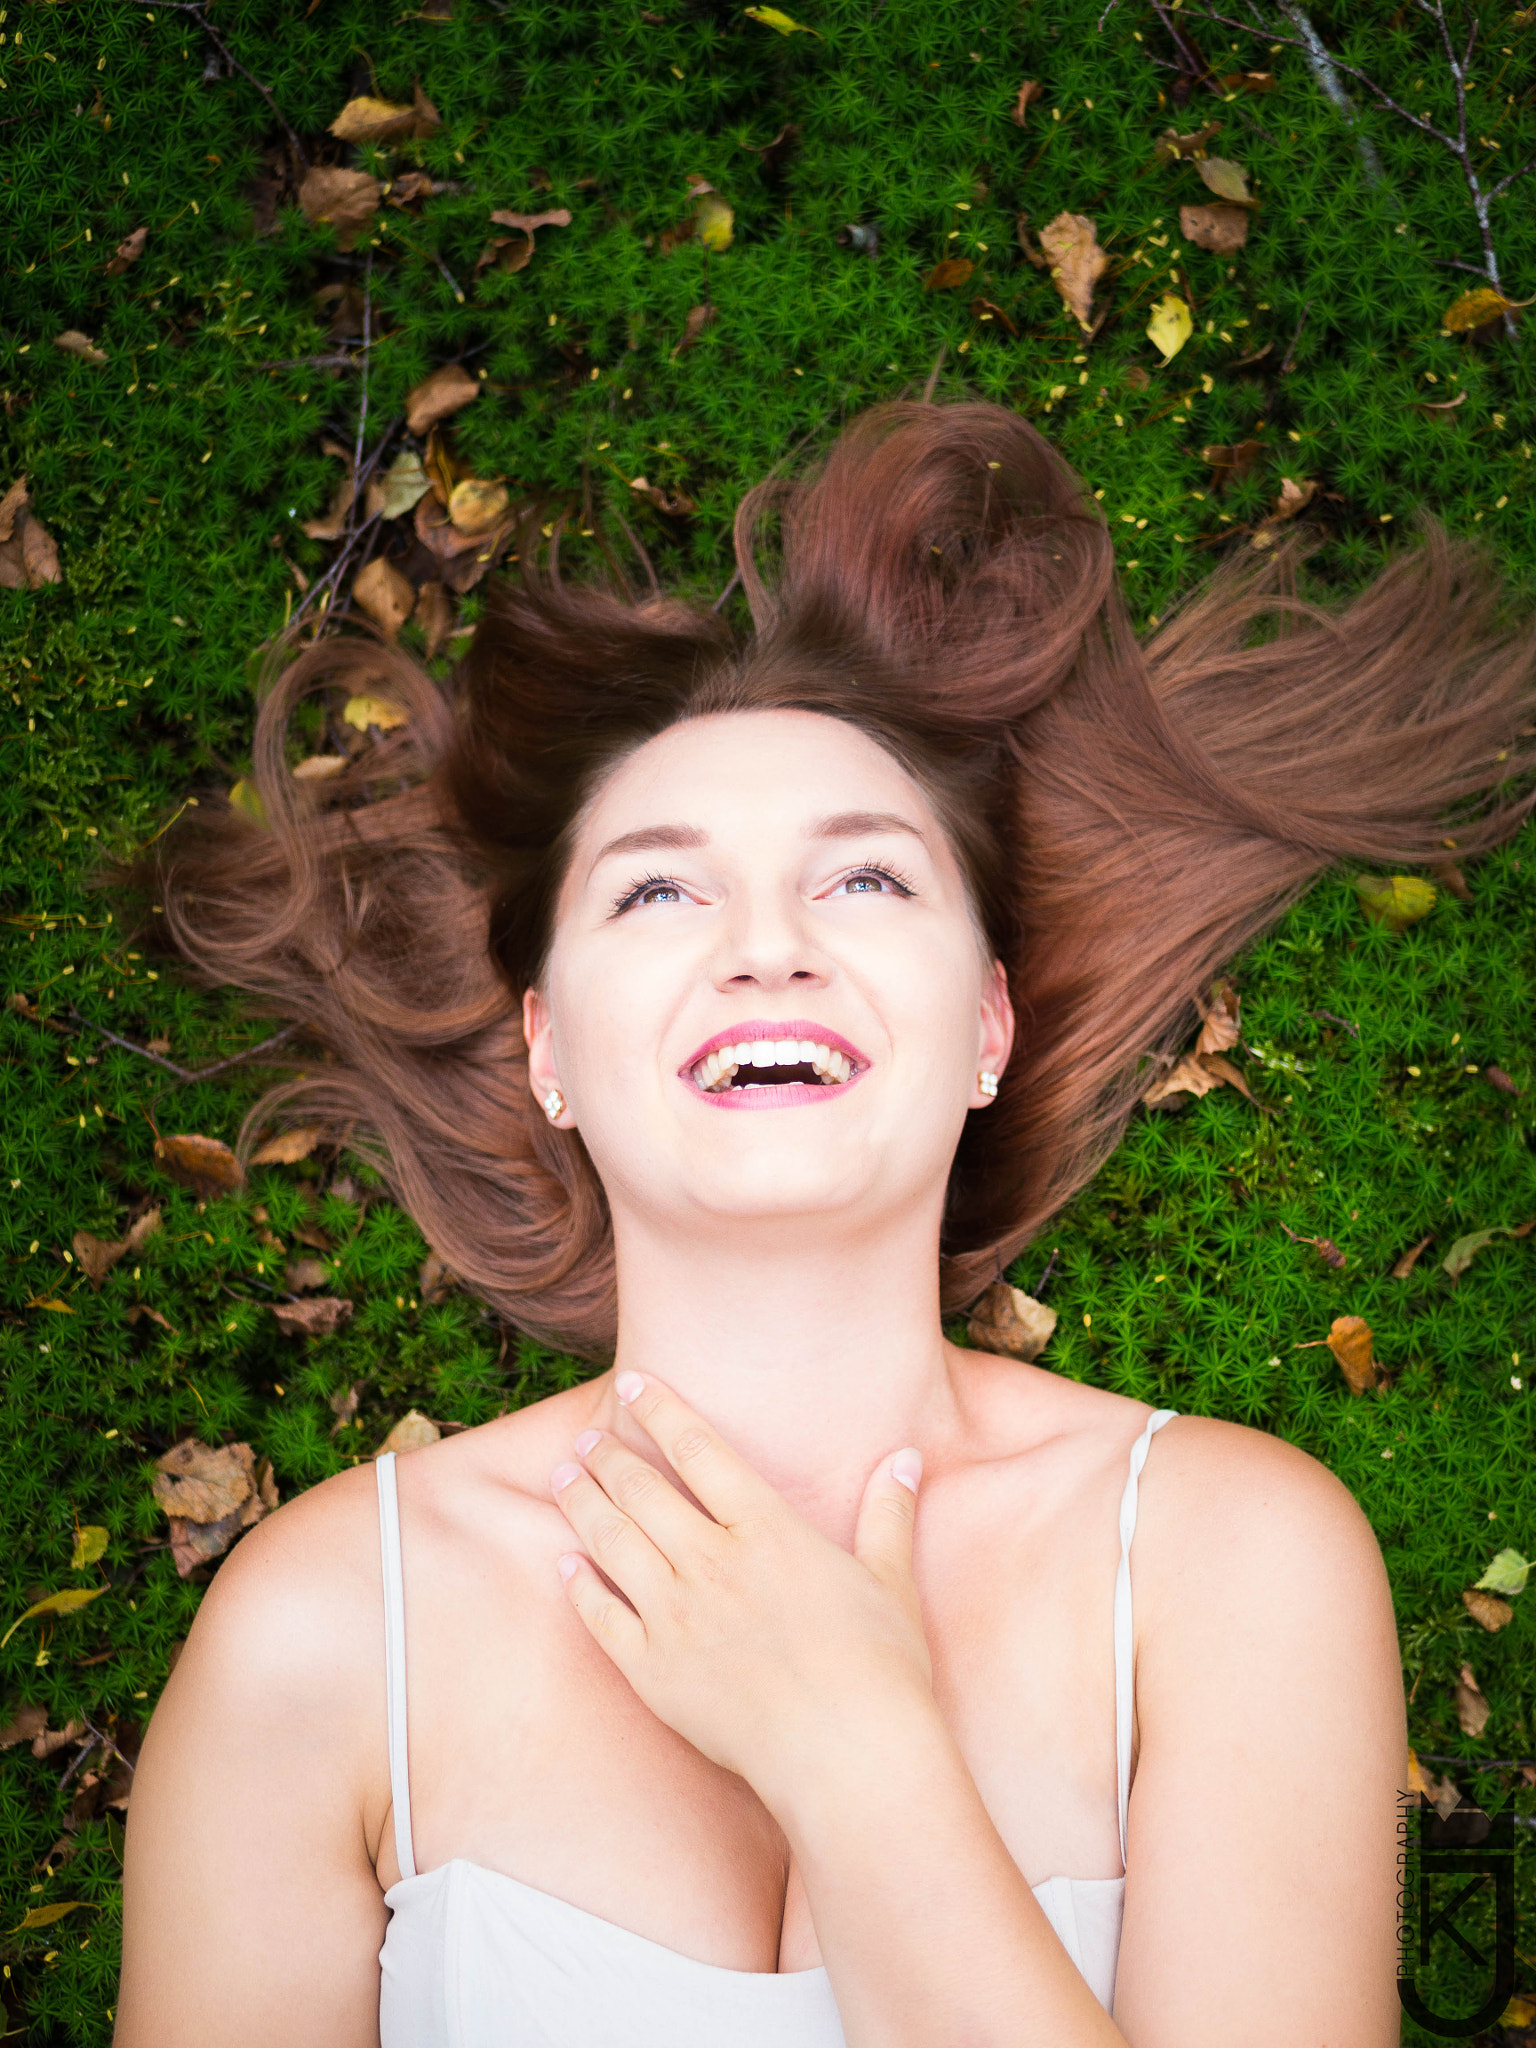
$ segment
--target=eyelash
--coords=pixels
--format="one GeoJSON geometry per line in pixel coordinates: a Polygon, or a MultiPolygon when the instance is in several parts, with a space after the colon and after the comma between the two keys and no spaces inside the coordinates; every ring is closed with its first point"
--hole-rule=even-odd
{"type": "MultiPolygon", "coordinates": [[[[864,876],[874,876],[888,883],[905,898],[917,893],[911,881],[893,868],[878,862],[869,862],[850,870],[834,884],[834,890],[864,876]]],[[[612,916],[621,916],[652,888],[670,888],[682,894],[680,885],[671,878],[649,874],[614,900],[612,916]]]]}

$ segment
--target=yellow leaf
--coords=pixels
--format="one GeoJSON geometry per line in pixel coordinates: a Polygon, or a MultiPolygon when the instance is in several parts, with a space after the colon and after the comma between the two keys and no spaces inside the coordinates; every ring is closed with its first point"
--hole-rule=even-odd
{"type": "Polygon", "coordinates": [[[1242,167],[1232,161],[1216,157],[1195,159],[1195,167],[1207,187],[1223,200],[1248,207],[1254,203],[1248,190],[1246,174],[1242,167]]]}
{"type": "Polygon", "coordinates": [[[490,531],[500,522],[509,505],[509,494],[504,484],[477,478],[465,478],[457,484],[450,495],[447,507],[450,523],[462,533],[477,534],[490,531]]]}
{"type": "Polygon", "coordinates": [[[70,1305],[56,1298],[35,1298],[25,1303],[28,1308],[39,1308],[55,1312],[72,1314],[77,1313],[70,1305]]]}
{"type": "Polygon", "coordinates": [[[1464,332],[1487,324],[1508,309],[1530,305],[1532,301],[1510,301],[1496,289],[1485,287],[1463,293],[1453,302],[1442,317],[1442,326],[1451,332],[1464,332]]]}
{"type": "Polygon", "coordinates": [[[409,618],[415,603],[415,589],[408,579],[383,556],[376,556],[365,565],[354,579],[351,593],[353,600],[384,632],[389,641],[393,642],[401,625],[409,618]]]}
{"type": "Polygon", "coordinates": [[[0,1649],[26,1620],[45,1614],[64,1614],[79,1609],[110,1589],[106,1587],[65,1589],[48,1595],[28,1608],[12,1625],[0,1642],[0,1649]]]}
{"type": "Polygon", "coordinates": [[[252,1165],[296,1163],[308,1157],[323,1134],[323,1127],[318,1125],[296,1127],[282,1132],[261,1146],[252,1156],[252,1165]]]}
{"type": "Polygon", "coordinates": [[[266,826],[268,821],[259,791],[253,782],[243,776],[229,789],[228,796],[231,805],[243,811],[259,825],[266,826]]]}
{"type": "Polygon", "coordinates": [[[37,1907],[30,1910],[19,1924],[9,1932],[14,1933],[51,1925],[78,1909],[101,1910],[95,1902],[85,1901],[72,1901],[37,1907]]]}
{"type": "Polygon", "coordinates": [[[1416,877],[1398,876],[1386,877],[1362,875],[1354,877],[1354,885],[1366,917],[1394,934],[1427,915],[1436,902],[1436,891],[1432,885],[1416,877]]]}
{"type": "Polygon", "coordinates": [[[377,141],[403,133],[416,122],[415,107],[390,102],[370,96],[362,96],[348,101],[327,131],[345,141],[377,141]]]}
{"type": "Polygon", "coordinates": [[[712,192],[700,196],[695,205],[695,215],[698,238],[707,250],[718,253],[730,247],[733,237],[734,209],[716,193],[712,192]]]}
{"type": "Polygon", "coordinates": [[[1373,1355],[1373,1333],[1364,1319],[1357,1316],[1341,1316],[1333,1319],[1326,1343],[1338,1362],[1352,1393],[1359,1394],[1378,1384],[1381,1378],[1380,1367],[1373,1355]]]}
{"type": "Polygon", "coordinates": [[[823,40],[819,32],[808,28],[777,8],[761,6],[749,6],[742,11],[749,17],[785,36],[799,32],[810,33],[823,40]]]}
{"type": "Polygon", "coordinates": [[[355,695],[348,699],[343,712],[344,721],[364,733],[370,725],[383,730],[390,730],[408,723],[408,715],[396,705],[384,699],[366,695],[355,695]]]}
{"type": "Polygon", "coordinates": [[[86,1525],[77,1529],[71,1560],[71,1569],[76,1570],[82,1569],[100,1560],[107,1548],[110,1534],[106,1528],[95,1525],[86,1525]]]}
{"type": "Polygon", "coordinates": [[[1516,1994],[1495,2023],[1502,2028],[1521,2029],[1530,2027],[1536,2020],[1536,2001],[1528,1997],[1516,1994]]]}
{"type": "Polygon", "coordinates": [[[1167,361],[1178,353],[1189,339],[1193,331],[1193,323],[1188,305],[1178,294],[1170,292],[1164,295],[1154,306],[1145,332],[1167,361]]]}
{"type": "Polygon", "coordinates": [[[395,519],[411,509],[431,486],[418,454],[407,450],[398,455],[382,480],[382,508],[385,519],[395,519]]]}

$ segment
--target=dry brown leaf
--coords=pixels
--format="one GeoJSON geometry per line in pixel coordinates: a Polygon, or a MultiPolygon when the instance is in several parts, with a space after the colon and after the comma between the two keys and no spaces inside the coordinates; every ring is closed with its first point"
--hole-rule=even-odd
{"type": "Polygon", "coordinates": [[[380,204],[380,181],[366,173],[334,166],[315,165],[308,171],[298,191],[299,206],[310,223],[329,222],[336,228],[336,247],[341,253],[352,250],[380,204]]]}
{"type": "Polygon", "coordinates": [[[1484,1077],[1497,1089],[1501,1092],[1513,1095],[1523,1094],[1523,1089],[1502,1068],[1491,1064],[1484,1069],[1484,1077]]]}
{"type": "Polygon", "coordinates": [[[1432,1772],[1426,1770],[1411,1747],[1408,1753],[1408,1791],[1418,1794],[1432,1806],[1443,1820],[1461,1804],[1461,1794],[1449,1775],[1443,1780],[1437,1780],[1432,1772]]]}
{"type": "Polygon", "coordinates": [[[291,1262],[287,1267],[285,1275],[289,1289],[295,1293],[315,1293],[332,1279],[332,1269],[317,1257],[304,1257],[291,1262]]]}
{"type": "Polygon", "coordinates": [[[435,1252],[429,1252],[427,1259],[421,1265],[418,1278],[420,1297],[424,1304],[432,1304],[442,1299],[457,1283],[458,1277],[435,1252]]]}
{"type": "Polygon", "coordinates": [[[415,508],[414,529],[418,538],[442,563],[440,580],[451,590],[461,596],[482,579],[512,531],[514,519],[511,515],[493,532],[483,535],[465,535],[448,519],[442,503],[431,493],[420,500],[415,508]]]}
{"type": "Polygon", "coordinates": [[[1326,1343],[1338,1362],[1352,1393],[1357,1395],[1379,1384],[1382,1378],[1381,1366],[1373,1357],[1373,1334],[1365,1320],[1357,1316],[1343,1316],[1333,1319],[1326,1343]]]}
{"type": "Polygon", "coordinates": [[[1463,1663],[1455,1689],[1455,1697],[1458,1719],[1464,1733],[1474,1739],[1482,1735],[1492,1712],[1489,1703],[1479,1687],[1470,1664],[1463,1663]]]}
{"type": "MultiPolygon", "coordinates": [[[[311,1125],[292,1128],[279,1133],[261,1146],[252,1156],[252,1164],[292,1164],[307,1158],[313,1151],[323,1135],[323,1125],[311,1125]]],[[[342,757],[330,757],[342,764],[342,757]]]]}
{"type": "Polygon", "coordinates": [[[1195,159],[1195,167],[1203,182],[1222,201],[1246,208],[1258,203],[1248,192],[1246,171],[1233,161],[1217,157],[1203,157],[1195,159]]]}
{"type": "Polygon", "coordinates": [[[1440,861],[1427,864],[1438,883],[1458,900],[1467,903],[1474,902],[1473,894],[1467,884],[1463,872],[1456,863],[1449,861],[1440,861]]]}
{"type": "Polygon", "coordinates": [[[1420,1241],[1401,1256],[1391,1268],[1390,1277],[1400,1280],[1407,1279],[1424,1250],[1433,1242],[1433,1232],[1425,1235],[1420,1241]]]}
{"type": "Polygon", "coordinates": [[[1049,259],[1030,238],[1028,212],[1021,210],[1016,215],[1016,239],[1022,252],[1034,268],[1049,269],[1049,259]]]}
{"type": "Polygon", "coordinates": [[[1199,130],[1187,135],[1179,135],[1170,127],[1154,143],[1157,161],[1168,164],[1197,157],[1214,135],[1219,132],[1223,124],[1219,121],[1212,121],[1199,130]]]}
{"type": "Polygon", "coordinates": [[[407,399],[407,426],[410,433],[417,435],[460,410],[480,394],[481,384],[458,363],[443,364],[411,390],[407,399]]]}
{"type": "Polygon", "coordinates": [[[126,1253],[139,1251],[146,1239],[160,1228],[161,1213],[158,1207],[152,1207],[143,1213],[131,1226],[122,1240],[110,1241],[100,1239],[84,1231],[77,1232],[72,1240],[74,1255],[98,1290],[107,1273],[126,1253]]]}
{"type": "Polygon", "coordinates": [[[1240,1002],[1232,983],[1224,977],[1214,985],[1208,1002],[1196,1001],[1203,1021],[1196,1047],[1197,1055],[1224,1053],[1240,1041],[1240,1002]]]}
{"type": "Polygon", "coordinates": [[[174,1335],[180,1334],[163,1314],[153,1307],[143,1304],[135,1304],[128,1307],[124,1312],[126,1320],[131,1324],[137,1324],[141,1317],[147,1317],[158,1325],[174,1335]]]}
{"type": "Polygon", "coordinates": [[[535,252],[535,231],[546,226],[565,226],[570,224],[571,216],[568,209],[560,208],[534,214],[502,209],[491,212],[491,221],[495,224],[509,227],[517,231],[513,237],[495,237],[488,243],[475,264],[476,272],[499,256],[501,269],[514,273],[526,267],[535,252]]]}
{"type": "Polygon", "coordinates": [[[97,347],[86,334],[78,330],[68,329],[51,338],[54,346],[94,366],[104,365],[109,359],[108,354],[97,347]]]}
{"type": "Polygon", "coordinates": [[[349,1299],[327,1296],[291,1303],[276,1303],[272,1305],[274,1317],[287,1335],[313,1335],[330,1334],[352,1313],[353,1305],[349,1299]]]}
{"type": "Polygon", "coordinates": [[[31,1744],[32,1755],[40,1760],[44,1760],[59,1750],[79,1743],[87,1733],[86,1722],[81,1719],[71,1718],[62,1729],[45,1729],[35,1736],[31,1744]]]}
{"type": "Polygon", "coordinates": [[[971,1313],[968,1325],[969,1340],[977,1349],[1030,1362],[1040,1357],[1059,1319],[1056,1311],[1000,1279],[986,1290],[971,1313]]]}
{"type": "Polygon", "coordinates": [[[350,471],[337,482],[329,508],[322,517],[302,522],[302,529],[308,537],[319,540],[334,540],[340,537],[345,528],[347,517],[355,497],[355,481],[350,471]]]}
{"type": "Polygon", "coordinates": [[[11,486],[0,503],[0,587],[33,589],[59,581],[60,571],[56,544],[31,507],[24,474],[11,486]]]}
{"type": "Polygon", "coordinates": [[[157,1502],[166,1514],[201,1523],[221,1521],[255,1494],[254,1456],[248,1443],[212,1447],[192,1436],[177,1443],[157,1461],[152,1489],[157,1502]]]}
{"type": "Polygon", "coordinates": [[[711,303],[701,303],[691,308],[686,316],[684,334],[671,351],[669,359],[673,360],[694,346],[707,326],[716,318],[716,307],[711,303]]]}
{"type": "Polygon", "coordinates": [[[415,135],[418,116],[414,106],[365,95],[350,99],[328,127],[328,132],[343,141],[376,143],[415,135]]]}
{"type": "Polygon", "coordinates": [[[360,1391],[366,1382],[358,1380],[328,1397],[328,1404],[337,1418],[328,1434],[333,1437],[342,1429],[349,1425],[357,1413],[360,1391]]]}
{"type": "Polygon", "coordinates": [[[386,189],[387,203],[402,209],[444,190],[457,190],[458,186],[445,183],[435,183],[430,175],[422,171],[412,170],[395,176],[386,189]]]}
{"type": "Polygon", "coordinates": [[[24,1704],[19,1708],[11,1721],[0,1727],[0,1750],[8,1749],[23,1741],[31,1742],[43,1734],[47,1727],[48,1711],[44,1705],[24,1704]]]}
{"type": "Polygon", "coordinates": [[[181,1134],[156,1138],[154,1157],[168,1175],[205,1198],[239,1190],[244,1184],[244,1174],[233,1151],[222,1141],[194,1134],[181,1134]]]}
{"type": "Polygon", "coordinates": [[[1514,1609],[1509,1602],[1493,1594],[1474,1588],[1464,1589],[1461,1597],[1470,1614],[1486,1631],[1495,1632],[1513,1620],[1514,1609]]]}
{"type": "Polygon", "coordinates": [[[690,516],[697,510],[696,501],[680,490],[670,491],[661,486],[651,484],[643,475],[631,480],[631,490],[644,497],[661,511],[671,516],[690,516]]]}
{"type": "Polygon", "coordinates": [[[1242,481],[1267,452],[1265,444],[1256,438],[1251,438],[1239,444],[1210,444],[1201,449],[1201,459],[1217,472],[1212,482],[1218,490],[1229,480],[1236,482],[1242,481]]]}
{"type": "Polygon", "coordinates": [[[1000,305],[983,297],[977,297],[971,301],[971,310],[974,317],[981,321],[995,319],[1005,326],[1011,336],[1016,338],[1019,332],[1018,327],[1006,310],[1000,305]]]}
{"type": "Polygon", "coordinates": [[[140,226],[119,243],[113,256],[103,269],[106,276],[117,276],[123,274],[142,254],[147,241],[148,227],[140,226]]]}
{"type": "Polygon", "coordinates": [[[1187,242],[1214,253],[1230,254],[1244,247],[1248,237],[1248,211],[1244,208],[1225,201],[1209,205],[1185,205],[1180,208],[1180,233],[1187,242]]]}
{"type": "Polygon", "coordinates": [[[1209,1063],[1196,1054],[1189,1054],[1180,1059],[1172,1069],[1151,1084],[1141,1097],[1143,1105],[1153,1106],[1174,1096],[1186,1094],[1200,1098],[1221,1084],[1226,1077],[1213,1071],[1209,1063]]]}
{"type": "Polygon", "coordinates": [[[305,757],[293,765],[291,772],[295,780],[303,782],[329,780],[342,773],[349,764],[346,755],[330,754],[305,757]]]}
{"type": "Polygon", "coordinates": [[[967,282],[974,272],[975,266],[972,260],[962,257],[944,259],[934,266],[923,278],[923,289],[927,291],[955,289],[967,282]]]}
{"type": "Polygon", "coordinates": [[[425,642],[425,657],[430,662],[439,654],[451,631],[454,615],[452,603],[442,582],[433,580],[423,584],[418,591],[414,617],[422,630],[425,642]]]}
{"type": "Polygon", "coordinates": [[[353,581],[352,597],[362,610],[381,627],[390,641],[394,642],[400,628],[410,616],[415,604],[415,591],[409,580],[383,556],[377,556],[368,562],[353,581]]]}
{"type": "Polygon", "coordinates": [[[1023,128],[1026,124],[1028,107],[1035,101],[1044,97],[1046,88],[1035,80],[1024,80],[1020,86],[1012,112],[1013,122],[1023,128]]]}
{"type": "Polygon", "coordinates": [[[465,478],[456,485],[449,499],[447,508],[450,521],[462,533],[479,537],[493,529],[503,520],[509,506],[509,494],[504,484],[486,479],[465,478]]]}
{"type": "Polygon", "coordinates": [[[440,1440],[442,1431],[435,1422],[413,1409],[393,1426],[375,1454],[379,1456],[387,1452],[406,1453],[440,1440]]]}
{"type": "Polygon", "coordinates": [[[1039,241],[1051,267],[1051,275],[1063,300],[1085,331],[1091,328],[1090,312],[1094,286],[1108,266],[1109,258],[1097,243],[1095,224],[1089,217],[1064,211],[1040,230],[1039,241]]]}

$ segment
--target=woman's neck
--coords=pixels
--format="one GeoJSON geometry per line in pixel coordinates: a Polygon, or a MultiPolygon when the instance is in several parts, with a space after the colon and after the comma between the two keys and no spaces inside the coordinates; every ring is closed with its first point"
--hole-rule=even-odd
{"type": "MultiPolygon", "coordinates": [[[[953,1351],[941,1337],[935,1222],[925,1217],[907,1229],[883,1224],[861,1239],[795,1222],[777,1233],[752,1222],[680,1241],[619,1224],[616,1233],[620,1328],[614,1369],[655,1374],[695,1408],[761,1475],[825,1533],[849,1546],[865,1484],[878,1459],[910,1443],[922,1451],[930,1475],[966,1434],[953,1351]]],[[[653,1444],[617,1401],[605,1374],[591,1420],[660,1463],[653,1444]]]]}

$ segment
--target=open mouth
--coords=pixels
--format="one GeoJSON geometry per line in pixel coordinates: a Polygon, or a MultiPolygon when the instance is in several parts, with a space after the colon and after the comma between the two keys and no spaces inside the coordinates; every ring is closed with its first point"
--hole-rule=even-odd
{"type": "Polygon", "coordinates": [[[735,1090],[803,1085],[839,1087],[863,1069],[839,1047],[810,1039],[750,1039],[718,1046],[690,1068],[693,1081],[702,1092],[721,1095],[735,1090]]]}

